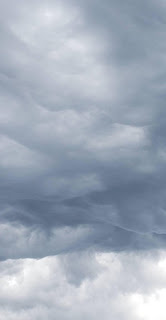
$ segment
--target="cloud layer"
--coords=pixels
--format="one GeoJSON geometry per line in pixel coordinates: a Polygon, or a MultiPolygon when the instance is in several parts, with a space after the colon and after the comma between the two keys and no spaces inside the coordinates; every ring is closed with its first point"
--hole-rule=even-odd
{"type": "MultiPolygon", "coordinates": [[[[1,191],[1,224],[13,229],[24,228],[31,236],[31,231],[42,233],[45,238],[56,229],[73,229],[73,235],[79,229],[93,230],[88,240],[78,240],[78,247],[87,246],[103,246],[107,250],[115,250],[139,248],[162,247],[165,242],[165,158],[165,115],[164,100],[165,78],[164,74],[165,56],[164,36],[165,32],[165,4],[161,1],[124,1],[106,1],[102,3],[96,0],[90,3],[86,1],[82,2],[50,1],[18,1],[17,5],[1,2],[1,37],[2,49],[0,62],[1,104],[0,129],[0,141],[1,159],[0,163],[1,177],[0,187],[1,191]]],[[[43,255],[48,254],[43,246],[43,255]]],[[[50,250],[51,254],[55,254],[57,250],[50,250]]],[[[10,254],[6,253],[6,258],[10,258],[10,254]]]]}
{"type": "Polygon", "coordinates": [[[7,1],[0,1],[0,37],[1,41],[0,64],[0,265],[0,320],[43,320],[47,319],[68,320],[94,319],[135,320],[164,320],[166,276],[165,272],[166,262],[165,248],[166,242],[166,159],[165,64],[166,7],[164,0],[103,0],[77,0],[7,1]]]}

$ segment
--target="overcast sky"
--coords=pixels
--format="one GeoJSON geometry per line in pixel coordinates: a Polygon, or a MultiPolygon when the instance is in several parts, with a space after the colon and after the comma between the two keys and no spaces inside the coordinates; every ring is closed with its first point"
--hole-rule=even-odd
{"type": "Polygon", "coordinates": [[[8,1],[0,0],[0,200],[0,320],[100,320],[150,320],[165,320],[164,308],[166,297],[166,110],[165,104],[166,92],[166,2],[162,0],[23,0],[8,1]]]}

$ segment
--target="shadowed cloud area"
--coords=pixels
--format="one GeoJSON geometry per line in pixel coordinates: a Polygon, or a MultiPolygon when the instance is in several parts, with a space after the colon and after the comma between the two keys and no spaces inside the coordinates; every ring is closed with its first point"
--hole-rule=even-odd
{"type": "Polygon", "coordinates": [[[164,1],[123,0],[61,1],[31,1],[20,0],[16,1],[0,1],[0,15],[1,19],[0,32],[1,45],[0,60],[0,223],[0,259],[39,258],[51,255],[83,251],[89,249],[106,252],[115,251],[132,251],[140,249],[164,249],[166,244],[166,114],[165,101],[166,65],[166,5],[164,1]]]}

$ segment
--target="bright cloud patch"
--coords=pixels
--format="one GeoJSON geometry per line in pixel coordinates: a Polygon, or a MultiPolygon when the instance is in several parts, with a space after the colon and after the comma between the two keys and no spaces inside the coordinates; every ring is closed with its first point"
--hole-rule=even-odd
{"type": "Polygon", "coordinates": [[[166,274],[165,270],[166,258],[164,251],[157,255],[152,252],[145,256],[144,254],[127,254],[123,253],[115,254],[106,253],[108,254],[99,253],[96,255],[87,252],[79,256],[71,254],[63,255],[59,257],[48,257],[41,260],[30,260],[32,259],[14,261],[9,260],[1,264],[1,277],[0,279],[1,291],[0,295],[1,303],[0,311],[2,319],[43,319],[47,318],[52,319],[85,319],[99,319],[102,317],[106,320],[112,318],[116,320],[144,319],[149,320],[155,320],[160,314],[160,319],[165,320],[164,316],[166,292],[165,288],[166,282],[166,274]]]}

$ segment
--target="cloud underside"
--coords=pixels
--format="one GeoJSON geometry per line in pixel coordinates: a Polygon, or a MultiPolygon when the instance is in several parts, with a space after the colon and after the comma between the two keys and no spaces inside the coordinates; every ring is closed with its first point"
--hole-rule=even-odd
{"type": "Polygon", "coordinates": [[[164,1],[103,1],[79,1],[65,1],[18,1],[17,4],[0,2],[1,22],[0,33],[2,49],[0,59],[0,151],[1,155],[0,166],[0,225],[2,246],[0,259],[13,258],[42,257],[70,251],[76,251],[92,248],[96,250],[111,251],[164,248],[166,241],[166,186],[165,171],[166,167],[165,118],[165,45],[164,41],[166,8],[164,1]]]}
{"type": "Polygon", "coordinates": [[[30,0],[4,1],[0,0],[0,38],[1,42],[0,63],[0,289],[0,320],[84,320],[112,319],[117,320],[165,320],[166,280],[166,141],[165,81],[166,49],[165,39],[166,29],[166,6],[164,0],[91,0],[52,0],[34,1],[30,0]]]}

